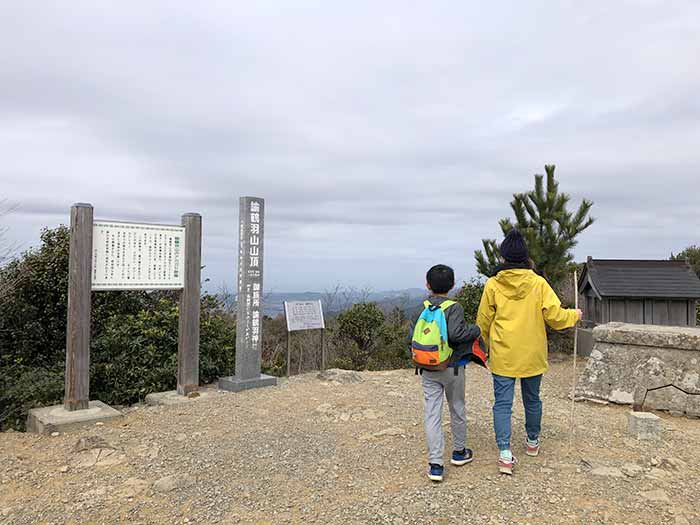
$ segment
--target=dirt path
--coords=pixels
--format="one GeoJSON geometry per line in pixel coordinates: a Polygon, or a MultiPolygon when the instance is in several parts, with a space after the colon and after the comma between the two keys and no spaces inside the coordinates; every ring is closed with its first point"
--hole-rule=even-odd
{"type": "Polygon", "coordinates": [[[306,374],[278,387],[235,394],[223,393],[182,406],[130,409],[121,421],[53,437],[14,433],[0,434],[0,522],[5,523],[387,523],[521,523],[540,524],[645,523],[700,524],[697,448],[700,443],[700,421],[663,416],[667,431],[661,444],[640,443],[625,436],[627,407],[577,403],[577,437],[574,451],[568,454],[570,360],[554,363],[543,384],[545,411],[542,456],[533,459],[523,455],[522,405],[517,405],[514,423],[514,451],[522,460],[513,479],[495,473],[496,450],[492,434],[490,381],[485,371],[472,366],[467,372],[469,444],[475,451],[475,463],[459,468],[447,466],[445,483],[432,485],[425,476],[426,461],[422,422],[422,398],[418,379],[411,370],[360,374],[363,381],[355,384],[328,383],[306,374]]]}

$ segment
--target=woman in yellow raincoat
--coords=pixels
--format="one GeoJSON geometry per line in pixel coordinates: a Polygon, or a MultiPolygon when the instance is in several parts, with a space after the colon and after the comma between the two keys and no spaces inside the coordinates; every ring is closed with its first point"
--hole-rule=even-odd
{"type": "Polygon", "coordinates": [[[526,243],[520,232],[513,229],[506,236],[500,247],[500,252],[505,262],[487,282],[484,289],[477,315],[477,323],[489,348],[489,366],[493,376],[495,404],[493,408],[494,428],[500,453],[498,464],[499,471],[505,474],[511,474],[516,461],[511,451],[511,426],[512,406],[516,378],[520,379],[526,419],[526,454],[535,456],[539,454],[542,405],[539,395],[542,375],[548,369],[547,354],[547,340],[545,324],[557,330],[573,327],[581,317],[581,310],[562,309],[560,301],[546,280],[535,273],[531,267],[526,243]]]}

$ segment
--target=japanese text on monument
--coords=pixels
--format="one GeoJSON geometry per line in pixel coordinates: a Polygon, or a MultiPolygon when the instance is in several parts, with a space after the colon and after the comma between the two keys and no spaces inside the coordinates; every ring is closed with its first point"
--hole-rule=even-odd
{"type": "Polygon", "coordinates": [[[262,321],[262,285],[264,201],[260,199],[247,197],[241,199],[240,239],[238,296],[239,300],[238,314],[243,326],[239,326],[239,335],[243,340],[236,343],[243,344],[239,347],[259,353],[261,343],[262,321]]]}

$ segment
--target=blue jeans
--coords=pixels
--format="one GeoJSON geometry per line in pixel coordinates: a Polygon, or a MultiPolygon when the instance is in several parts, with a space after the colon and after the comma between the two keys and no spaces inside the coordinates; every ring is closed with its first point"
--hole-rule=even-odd
{"type": "MultiPolygon", "coordinates": [[[[493,374],[494,395],[495,401],[493,408],[493,415],[496,440],[499,450],[510,450],[512,406],[516,379],[493,374]]],[[[526,421],[525,426],[528,439],[533,440],[538,439],[541,430],[542,404],[540,397],[540,390],[542,374],[536,376],[520,379],[526,421]]]]}

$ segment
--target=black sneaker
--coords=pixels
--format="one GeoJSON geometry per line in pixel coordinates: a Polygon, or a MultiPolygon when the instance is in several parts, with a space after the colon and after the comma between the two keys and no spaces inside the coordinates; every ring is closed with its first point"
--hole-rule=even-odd
{"type": "Polygon", "coordinates": [[[453,451],[451,460],[451,464],[458,466],[461,466],[471,462],[473,459],[473,452],[470,448],[465,448],[460,451],[453,451]]]}

